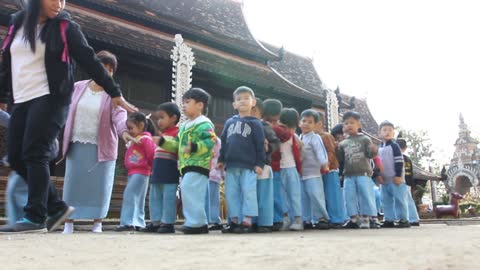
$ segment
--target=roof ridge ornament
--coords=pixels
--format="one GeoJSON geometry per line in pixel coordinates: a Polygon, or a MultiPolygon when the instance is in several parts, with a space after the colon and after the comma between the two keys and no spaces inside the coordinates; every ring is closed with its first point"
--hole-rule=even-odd
{"type": "MultiPolygon", "coordinates": [[[[183,101],[182,99],[185,92],[189,90],[192,86],[192,70],[194,65],[196,64],[194,54],[191,47],[186,44],[181,34],[176,34],[174,38],[175,45],[172,51],[171,57],[173,66],[172,71],[172,100],[179,108],[183,108],[183,101]]],[[[181,125],[186,119],[183,113],[178,125],[181,125]]]]}

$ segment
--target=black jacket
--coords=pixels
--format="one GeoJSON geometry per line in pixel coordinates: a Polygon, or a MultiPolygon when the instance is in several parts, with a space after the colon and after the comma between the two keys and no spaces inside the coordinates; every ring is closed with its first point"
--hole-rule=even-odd
{"type": "MultiPolygon", "coordinates": [[[[55,18],[47,21],[41,33],[42,41],[46,42],[45,60],[45,64],[50,91],[50,94],[55,97],[58,102],[62,104],[69,104],[73,90],[74,80],[73,72],[74,68],[73,61],[69,63],[62,61],[62,55],[64,48],[64,43],[62,39],[60,27],[60,22],[64,20],[68,22],[66,33],[69,55],[73,59],[81,66],[94,81],[104,88],[107,93],[112,97],[117,97],[122,95],[119,87],[109,75],[82,33],[79,25],[72,21],[70,15],[63,11],[55,18]]],[[[10,46],[18,29],[21,27],[25,13],[23,10],[12,15],[11,24],[14,30],[9,42],[2,54],[2,62],[0,68],[0,103],[4,103],[13,102],[11,68],[11,59],[10,46]]]]}

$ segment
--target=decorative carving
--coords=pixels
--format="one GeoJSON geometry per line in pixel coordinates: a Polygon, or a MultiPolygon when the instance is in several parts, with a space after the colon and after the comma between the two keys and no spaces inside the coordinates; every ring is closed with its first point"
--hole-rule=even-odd
{"type": "Polygon", "coordinates": [[[327,125],[328,130],[330,130],[336,125],[339,123],[339,104],[336,93],[330,89],[328,89],[327,92],[326,102],[327,106],[327,121],[328,127],[327,125]]]}
{"type": "MultiPolygon", "coordinates": [[[[176,103],[181,109],[183,106],[182,98],[185,92],[189,90],[192,86],[192,69],[195,64],[195,59],[194,54],[191,48],[185,43],[183,38],[181,34],[176,34],[174,39],[175,45],[172,51],[171,58],[173,62],[172,75],[172,102],[176,103]]],[[[185,116],[182,114],[179,125],[185,121],[185,116]]]]}

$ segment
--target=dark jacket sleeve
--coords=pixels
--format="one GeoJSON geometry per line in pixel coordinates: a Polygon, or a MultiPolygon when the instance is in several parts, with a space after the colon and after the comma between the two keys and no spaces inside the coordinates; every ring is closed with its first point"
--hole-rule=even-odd
{"type": "MultiPolygon", "coordinates": [[[[1,55],[2,59],[0,66],[0,103],[8,103],[10,99],[10,89],[9,85],[11,84],[11,69],[8,57],[6,52],[1,51],[1,55]]],[[[9,27],[13,24],[13,19],[9,22],[9,27]]],[[[4,43],[6,39],[6,35],[4,38],[4,43]]]]}
{"type": "Polygon", "coordinates": [[[70,54],[73,58],[87,73],[97,84],[103,87],[110,97],[114,98],[121,96],[120,87],[116,84],[111,76],[107,72],[93,49],[88,43],[85,37],[81,31],[80,26],[74,22],[70,21],[67,31],[67,38],[70,54]]]}
{"type": "Polygon", "coordinates": [[[265,165],[266,158],[266,154],[264,146],[265,140],[265,135],[263,126],[259,120],[253,121],[253,123],[254,128],[253,131],[254,132],[253,137],[255,145],[256,154],[256,158],[255,165],[263,169],[265,165]]]}
{"type": "Polygon", "coordinates": [[[391,147],[392,147],[393,152],[394,156],[395,172],[395,176],[397,177],[401,177],[403,174],[403,168],[404,164],[403,155],[400,148],[397,143],[392,143],[391,147]]]}
{"type": "Polygon", "coordinates": [[[271,155],[274,152],[280,148],[281,142],[279,138],[277,136],[275,132],[272,127],[268,124],[269,125],[264,125],[264,130],[265,136],[268,142],[268,146],[267,155],[271,155]]]}
{"type": "Polygon", "coordinates": [[[227,137],[227,129],[230,121],[228,119],[225,123],[224,128],[221,135],[221,140],[222,144],[220,150],[220,154],[218,160],[219,163],[225,163],[225,154],[228,146],[227,137]]]}

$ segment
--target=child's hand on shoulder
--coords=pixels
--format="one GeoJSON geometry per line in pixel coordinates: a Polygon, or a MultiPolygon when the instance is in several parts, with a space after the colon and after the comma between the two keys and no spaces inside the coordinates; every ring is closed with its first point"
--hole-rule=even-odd
{"type": "Polygon", "coordinates": [[[126,142],[124,143],[132,142],[136,144],[140,143],[139,142],[136,138],[132,137],[128,132],[124,132],[122,135],[122,139],[126,142]]]}
{"type": "Polygon", "coordinates": [[[394,183],[397,185],[399,185],[403,182],[403,178],[401,177],[395,177],[394,179],[394,183]]]}
{"type": "Polygon", "coordinates": [[[216,169],[221,171],[224,170],[224,163],[222,162],[218,162],[216,168],[216,169]]]}
{"type": "Polygon", "coordinates": [[[262,175],[263,173],[263,169],[258,166],[256,166],[255,169],[256,174],[258,175],[262,175]]]}

